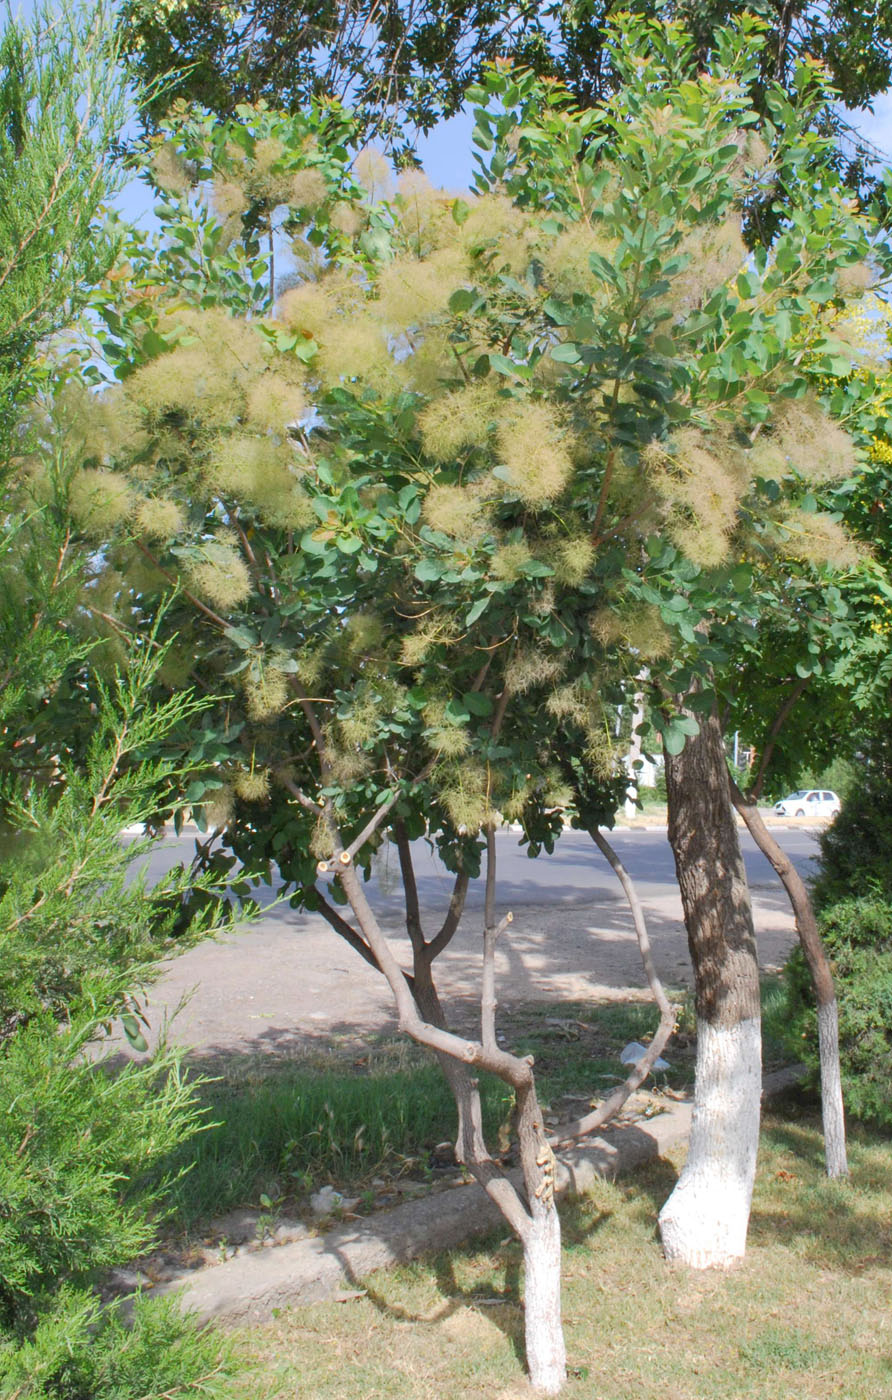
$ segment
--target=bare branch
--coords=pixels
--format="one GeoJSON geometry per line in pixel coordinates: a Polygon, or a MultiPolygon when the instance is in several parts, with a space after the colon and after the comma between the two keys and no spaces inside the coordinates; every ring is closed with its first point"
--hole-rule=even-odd
{"type": "Polygon", "coordinates": [[[495,950],[498,939],[513,920],[513,914],[509,911],[497,926],[485,926],[481,991],[481,1038],[484,1049],[489,1053],[498,1051],[495,1026],[495,1015],[497,1004],[495,989],[495,950]]]}
{"type": "Polygon", "coordinates": [[[289,775],[285,774],[278,779],[281,783],[301,805],[318,816],[323,814],[324,809],[322,805],[309,797],[301,790],[289,775]]]}
{"type": "Polygon", "coordinates": [[[463,870],[456,875],[448,910],[440,929],[437,934],[428,944],[428,960],[432,961],[448,946],[459,926],[465,903],[469,882],[469,875],[463,870]]]}
{"type": "Polygon", "coordinates": [[[406,914],[406,927],[415,957],[423,954],[426,948],[421,922],[418,893],[410,842],[403,822],[399,819],[394,825],[394,833],[398,854],[403,885],[406,914]]]}
{"type": "Polygon", "coordinates": [[[634,1065],[626,1080],[591,1113],[561,1128],[560,1134],[553,1139],[555,1145],[562,1145],[593,1132],[616,1115],[633,1092],[643,1083],[674,1031],[676,1022],[675,1011],[666,995],[653,962],[650,942],[643,911],[635,886],[613,848],[598,828],[592,828],[589,834],[610,864],[621,883],[631,910],[643,965],[652,993],[661,1014],[658,1029],[644,1056],[634,1065]]]}
{"type": "Polygon", "coordinates": [[[797,680],[786,700],[777,713],[771,726],[766,744],[761,756],[755,781],[750,791],[753,801],[757,801],[761,794],[766,774],[776,743],[777,736],[787,719],[793,707],[810,682],[811,675],[797,680]]]}
{"type": "Polygon", "coordinates": [[[374,970],[380,973],[382,970],[374,954],[360,934],[323,896],[319,893],[319,911],[339,936],[345,940],[374,970]]]}

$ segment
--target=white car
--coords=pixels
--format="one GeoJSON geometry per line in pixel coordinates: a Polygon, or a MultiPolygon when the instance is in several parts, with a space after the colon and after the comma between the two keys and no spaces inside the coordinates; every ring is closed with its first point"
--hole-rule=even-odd
{"type": "Polygon", "coordinates": [[[841,802],[836,793],[828,790],[811,789],[813,790],[798,790],[777,803],[774,810],[777,816],[809,817],[819,817],[828,818],[836,816],[840,812],[841,802]]]}

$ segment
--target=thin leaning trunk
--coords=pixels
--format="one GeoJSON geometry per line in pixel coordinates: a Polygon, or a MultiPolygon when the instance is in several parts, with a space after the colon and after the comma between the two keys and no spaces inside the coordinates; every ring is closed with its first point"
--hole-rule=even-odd
{"type": "Polygon", "coordinates": [[[651,1044],[640,1060],[635,1063],[626,1079],[591,1113],[564,1126],[554,1142],[561,1145],[592,1133],[616,1116],[633,1092],[642,1084],[665,1047],[675,1028],[675,1011],[668,999],[655,968],[643,909],[634,884],[613,847],[597,827],[591,827],[589,833],[622,885],[631,913],[644,969],[655,1001],[660,1011],[660,1022],[651,1044]]]}
{"type": "Polygon", "coordinates": [[[749,894],[728,792],[721,727],[715,712],[698,716],[699,734],[689,738],[681,755],[666,755],[669,837],[675,859],[694,973],[698,1041],[692,1129],[687,1161],[676,1186],[660,1213],[661,1235],[666,1256],[697,1268],[727,1266],[744,1254],[758,1149],[761,1084],[761,1037],[758,965],[749,894]]]}
{"type": "Polygon", "coordinates": [[[840,1069],[838,1007],[832,973],[823,945],[808,891],[793,863],[766,827],[755,804],[746,798],[732,778],[730,785],[732,801],[756,844],[775,870],[784,886],[793,909],[798,937],[809,969],[817,1007],[822,1112],[826,1169],[828,1177],[837,1178],[848,1175],[844,1110],[840,1069]]]}

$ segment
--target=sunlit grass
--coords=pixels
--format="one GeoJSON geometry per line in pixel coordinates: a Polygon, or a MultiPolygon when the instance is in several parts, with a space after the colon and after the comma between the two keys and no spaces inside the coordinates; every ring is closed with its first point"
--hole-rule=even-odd
{"type": "MultiPolygon", "coordinates": [[[[892,1147],[856,1133],[851,1144],[852,1183],[830,1183],[822,1176],[820,1133],[813,1117],[770,1120],[766,1123],[747,1260],[730,1272],[698,1273],[666,1265],[655,1232],[656,1212],[673,1185],[677,1163],[660,1162],[620,1184],[600,1183],[591,1195],[564,1208],[565,1322],[572,1373],[566,1393],[570,1400],[855,1400],[875,1400],[892,1386],[892,1147]]],[[[328,1400],[510,1400],[529,1395],[521,1356],[520,1255],[516,1242],[498,1234],[489,1240],[366,1279],[366,1295],[350,1302],[291,1310],[243,1339],[266,1395],[328,1400]]]]}

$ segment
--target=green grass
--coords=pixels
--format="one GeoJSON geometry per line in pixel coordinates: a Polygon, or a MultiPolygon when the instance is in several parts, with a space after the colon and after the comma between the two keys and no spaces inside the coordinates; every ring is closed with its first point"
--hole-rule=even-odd
{"type": "MultiPolygon", "coordinates": [[[[564,1317],[571,1367],[566,1400],[874,1400],[892,1389],[892,1147],[886,1142],[856,1130],[851,1139],[852,1182],[844,1185],[822,1177],[820,1127],[809,1113],[766,1122],[746,1260],[732,1271],[699,1273],[669,1266],[661,1256],[655,1228],[657,1210],[672,1188],[678,1163],[658,1162],[628,1181],[599,1184],[591,1195],[564,1208],[564,1317]]],[[[366,1295],[351,1302],[295,1309],[239,1340],[256,1371],[257,1393],[271,1400],[344,1400],[518,1400],[531,1394],[523,1375],[520,1252],[506,1231],[474,1245],[366,1279],[366,1295]]]]}
{"type": "MultiPolygon", "coordinates": [[[[384,1045],[360,1061],[317,1057],[282,1063],[258,1056],[228,1064],[217,1078],[201,1090],[210,1126],[167,1165],[168,1170],[183,1171],[170,1193],[176,1227],[188,1230],[231,1207],[273,1205],[280,1209],[300,1203],[309,1192],[329,1183],[346,1192],[362,1191],[373,1177],[423,1169],[432,1148],[454,1132],[454,1108],[438,1067],[405,1044],[384,1045]]],[[[508,1111],[502,1085],[486,1085],[484,1093],[485,1120],[491,1133],[508,1111]]]]}
{"type": "MultiPolygon", "coordinates": [[[[362,1194],[373,1178],[411,1175],[423,1178],[429,1169],[431,1151],[439,1142],[455,1140],[455,1108],[441,1071],[428,1054],[404,1040],[381,1040],[359,1058],[332,1053],[284,1061],[260,1056],[228,1059],[201,1091],[209,1126],[164,1166],[178,1176],[171,1194],[174,1230],[189,1231],[231,1207],[273,1204],[279,1209],[299,1208],[309,1192],[329,1183],[349,1195],[362,1194]]],[[[653,1006],[619,1002],[603,1007],[568,1005],[532,1008],[511,1018],[510,1048],[535,1056],[541,1101],[558,1111],[562,1095],[604,1094],[622,1077],[618,1051],[631,1039],[649,1038],[659,1021],[653,1006]]],[[[510,1118],[512,1099],[505,1085],[488,1076],[480,1077],[485,1130],[494,1147],[510,1118]]],[[[668,1082],[686,1083],[691,1076],[690,1053],[681,1052],[681,1067],[672,1071],[668,1082]]],[[[576,1116],[580,1104],[564,1116],[576,1116]]]]}
{"type": "MultiPolygon", "coordinates": [[[[299,1212],[311,1192],[328,1183],[349,1196],[363,1195],[375,1178],[411,1177],[422,1179],[429,1173],[431,1151],[439,1142],[455,1140],[455,1109],[443,1076],[432,1057],[406,1040],[381,1040],[359,1057],[336,1052],[284,1061],[262,1056],[234,1058],[223,1063],[216,1078],[201,1089],[209,1127],[164,1166],[178,1176],[171,1195],[174,1231],[190,1232],[215,1215],[241,1205],[299,1212]]],[[[651,1003],[614,1002],[594,1007],[587,1004],[535,1005],[516,1012],[506,1024],[510,1049],[535,1058],[540,1101],[552,1117],[576,1117],[586,1110],[586,1100],[609,1093],[625,1075],[618,1053],[630,1040],[649,1041],[658,1024],[658,1015],[651,1003]]],[[[648,1083],[679,1090],[693,1083],[693,1016],[688,1005],[681,1012],[679,1031],[665,1052],[672,1067],[648,1083]]],[[[509,1122],[512,1099],[505,1085],[488,1076],[480,1077],[486,1135],[495,1149],[509,1122]]],[[[783,994],[775,981],[764,986],[766,1064],[772,1063],[784,1013],[783,994]]]]}

